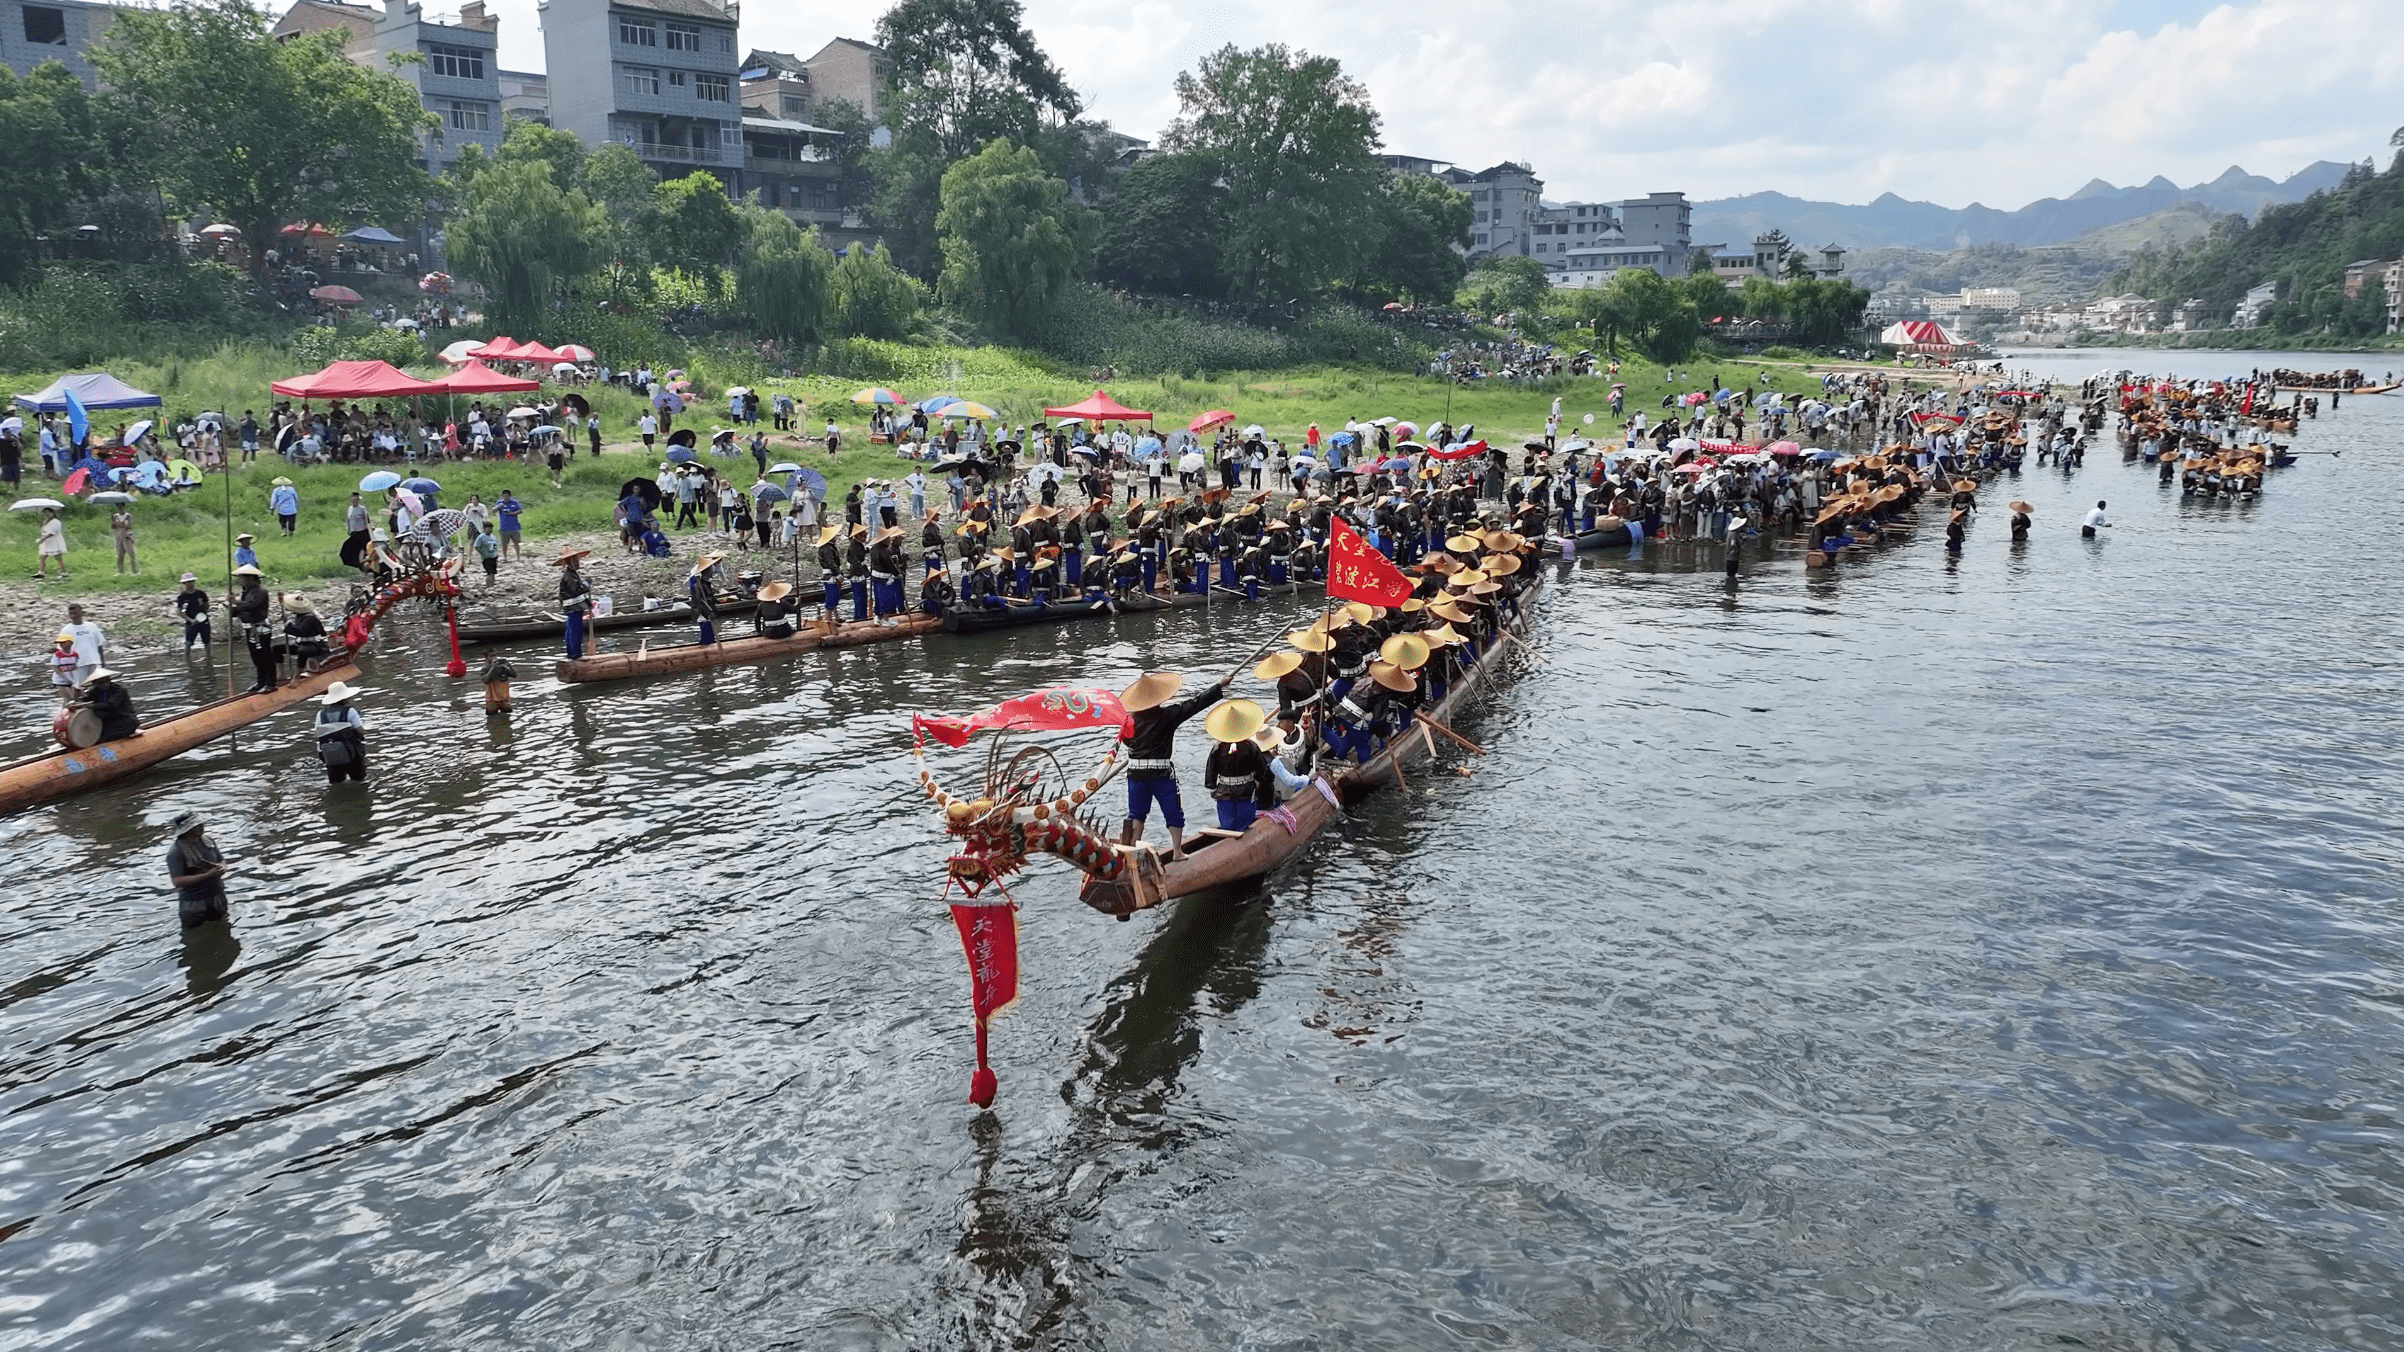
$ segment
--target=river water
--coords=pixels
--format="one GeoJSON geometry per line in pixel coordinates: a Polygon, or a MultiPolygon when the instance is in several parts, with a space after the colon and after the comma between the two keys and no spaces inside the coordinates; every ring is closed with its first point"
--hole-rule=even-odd
{"type": "MultiPolygon", "coordinates": [[[[1189,904],[1117,925],[1078,906],[1066,867],[1039,863],[1020,884],[1024,1003],[995,1026],[998,1111],[970,1110],[966,979],[939,885],[944,843],[910,783],[906,710],[968,710],[1052,681],[1116,682],[1146,667],[1221,668],[1291,613],[1277,606],[815,655],[785,665],[570,692],[528,672],[512,723],[488,725],[471,682],[444,681],[430,624],[403,619],[370,658],[373,785],[328,794],[293,714],[133,783],[8,821],[0,940],[0,1347],[1063,1348],[2404,1348],[2404,1009],[2396,567],[2404,397],[2352,399],[2294,439],[2309,454],[2250,506],[2184,502],[2106,450],[2073,476],[2034,471],[1985,495],[2036,503],[2037,537],[2015,554],[1994,511],[1950,564],[1934,528],[1831,579],[1807,579],[1792,551],[1757,560],[1734,595],[1692,560],[1588,557],[1562,570],[1515,677],[1461,723],[1491,754],[1370,804],[1257,901],[1189,904]],[[186,806],[209,812],[236,867],[232,935],[178,940],[157,827],[186,806]],[[2090,545],[2074,523],[2097,497],[2120,524],[2090,545]]],[[[206,681],[165,653],[137,659],[137,695],[164,707],[206,681]]],[[[2183,374],[2344,358],[2177,354],[2183,374]]],[[[2054,375],[2170,361],[2138,352],[2044,358],[2054,375]]],[[[5,722],[28,728],[47,706],[20,680],[5,722]]],[[[965,751],[936,762],[961,787],[977,769],[965,751]]]]}

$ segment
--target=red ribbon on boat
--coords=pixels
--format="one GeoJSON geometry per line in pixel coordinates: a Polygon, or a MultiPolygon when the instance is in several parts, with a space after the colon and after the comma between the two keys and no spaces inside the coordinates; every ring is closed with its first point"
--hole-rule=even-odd
{"type": "Polygon", "coordinates": [[[1486,452],[1489,448],[1487,442],[1482,439],[1472,442],[1464,443],[1447,448],[1429,448],[1424,452],[1428,458],[1436,460],[1455,460],[1464,459],[1486,452]]]}
{"type": "Polygon", "coordinates": [[[972,987],[972,1007],[975,1023],[977,1068],[972,1077],[970,1101],[980,1108],[991,1107],[998,1091],[998,1079],[987,1063],[988,1022],[1016,1002],[1018,991],[1015,906],[1005,896],[989,900],[973,898],[953,902],[950,908],[966,955],[972,987]]]}
{"type": "Polygon", "coordinates": [[[1102,689],[1052,688],[1009,700],[984,713],[963,717],[936,715],[912,715],[913,732],[954,747],[964,746],[976,731],[991,729],[1050,731],[1084,729],[1126,731],[1132,721],[1114,692],[1102,689]]]}
{"type": "Polygon", "coordinates": [[[1391,607],[1410,597],[1413,589],[1409,579],[1340,516],[1331,518],[1331,532],[1327,555],[1325,591],[1329,597],[1391,607]]]}

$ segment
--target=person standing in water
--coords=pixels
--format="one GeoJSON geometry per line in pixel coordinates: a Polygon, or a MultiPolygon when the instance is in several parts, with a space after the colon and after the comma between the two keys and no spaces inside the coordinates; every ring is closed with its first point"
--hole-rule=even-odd
{"type": "Polygon", "coordinates": [[[2098,529],[2112,525],[2105,514],[2106,502],[2100,499],[2094,508],[2086,514],[2081,529],[2082,538],[2092,539],[2096,538],[2098,529]]]}
{"type": "Polygon", "coordinates": [[[196,812],[183,812],[168,827],[172,841],[165,861],[171,884],[178,889],[180,919],[185,930],[228,918],[224,880],[225,866],[219,849],[207,839],[204,824],[196,812]]]}

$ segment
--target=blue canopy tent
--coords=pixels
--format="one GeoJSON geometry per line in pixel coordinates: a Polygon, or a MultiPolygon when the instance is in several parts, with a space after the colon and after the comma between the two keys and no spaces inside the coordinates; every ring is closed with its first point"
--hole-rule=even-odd
{"type": "Polygon", "coordinates": [[[160,396],[133,388],[106,372],[66,375],[34,394],[20,394],[14,397],[15,404],[28,409],[45,412],[64,412],[68,411],[67,394],[70,389],[86,410],[118,409],[161,406],[160,396]]]}
{"type": "Polygon", "coordinates": [[[350,231],[340,236],[342,240],[359,243],[387,246],[398,246],[407,243],[403,239],[379,226],[367,225],[350,231]]]}

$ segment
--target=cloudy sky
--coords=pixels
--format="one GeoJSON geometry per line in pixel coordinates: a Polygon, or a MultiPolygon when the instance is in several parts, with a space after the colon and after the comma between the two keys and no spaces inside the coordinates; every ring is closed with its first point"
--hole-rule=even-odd
{"type": "MultiPolygon", "coordinates": [[[[1392,150],[1482,167],[1505,158],[1531,162],[1556,200],[1610,199],[1675,188],[1702,199],[1773,189],[1809,198],[1864,202],[1886,191],[1957,207],[1975,201],[2006,208],[2073,192],[2092,177],[2129,185],[2161,173],[2184,185],[2214,177],[2231,164],[2279,179],[2316,160],[2385,159],[2388,134],[2404,121],[2404,37],[2398,0],[1586,0],[1581,3],[1460,3],[1456,0],[1025,0],[1030,27],[1100,116],[1134,135],[1152,136],[1174,115],[1173,76],[1219,45],[1279,42],[1335,56],[1370,89],[1392,150]]],[[[833,36],[871,37],[876,8],[794,0],[748,0],[743,42],[808,55],[833,36]]],[[[540,67],[532,0],[500,0],[504,65],[540,67]]]]}

